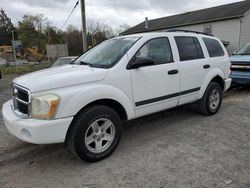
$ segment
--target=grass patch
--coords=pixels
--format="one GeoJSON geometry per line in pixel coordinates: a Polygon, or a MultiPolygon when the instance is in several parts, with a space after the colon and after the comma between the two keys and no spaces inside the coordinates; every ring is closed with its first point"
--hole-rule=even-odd
{"type": "Polygon", "coordinates": [[[0,79],[0,92],[4,89],[10,88],[10,85],[13,79],[24,74],[25,74],[36,71],[48,68],[52,66],[52,63],[46,62],[42,62],[44,63],[36,64],[27,64],[21,65],[17,67],[17,73],[16,71],[16,67],[14,66],[0,66],[1,76],[2,74],[2,79],[0,79]]]}
{"type": "Polygon", "coordinates": [[[36,71],[47,68],[51,67],[52,63],[46,62],[42,62],[44,63],[34,64],[26,64],[18,66],[16,70],[16,67],[14,66],[6,66],[0,67],[0,68],[2,75],[11,74],[15,74],[20,75],[36,71]]]}
{"type": "Polygon", "coordinates": [[[14,74],[7,74],[9,75],[5,75],[1,78],[3,79],[0,79],[0,93],[5,89],[10,89],[11,87],[11,83],[14,78],[18,76],[14,74]]]}

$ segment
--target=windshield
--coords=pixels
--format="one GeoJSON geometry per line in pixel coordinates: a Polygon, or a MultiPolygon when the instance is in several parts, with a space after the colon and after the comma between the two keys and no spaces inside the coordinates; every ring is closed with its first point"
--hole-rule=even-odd
{"type": "Polygon", "coordinates": [[[123,56],[133,45],[139,38],[133,37],[126,37],[122,38],[115,38],[104,42],[91,49],[85,53],[73,62],[71,63],[75,64],[86,65],[94,67],[103,68],[109,68],[111,67],[119,61],[123,56]]]}
{"type": "Polygon", "coordinates": [[[250,44],[247,44],[240,49],[239,50],[236,54],[239,55],[250,55],[250,44]]]}

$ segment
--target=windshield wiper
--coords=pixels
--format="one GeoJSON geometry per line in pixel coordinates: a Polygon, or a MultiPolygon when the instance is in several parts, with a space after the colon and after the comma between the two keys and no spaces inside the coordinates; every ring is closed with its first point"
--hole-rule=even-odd
{"type": "Polygon", "coordinates": [[[86,65],[92,67],[93,67],[93,64],[87,62],[81,61],[80,60],[80,65],[86,65]]]}

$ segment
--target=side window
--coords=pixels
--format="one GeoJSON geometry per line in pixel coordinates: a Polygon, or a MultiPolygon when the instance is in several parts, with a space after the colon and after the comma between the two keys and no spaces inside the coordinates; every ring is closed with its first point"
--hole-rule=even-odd
{"type": "Polygon", "coordinates": [[[205,44],[208,51],[210,57],[217,57],[224,56],[224,52],[220,44],[217,40],[209,38],[203,38],[203,40],[205,44]]]}
{"type": "Polygon", "coordinates": [[[176,36],[175,39],[179,53],[181,62],[182,61],[191,60],[200,59],[204,58],[203,52],[199,42],[197,38],[193,37],[180,36],[176,36]]]}
{"type": "Polygon", "coordinates": [[[143,46],[136,54],[135,57],[137,58],[141,58],[145,57],[150,58],[153,60],[155,65],[167,63],[173,62],[173,60],[171,48],[168,38],[156,38],[158,39],[153,39],[149,41],[145,44],[143,46]]]}

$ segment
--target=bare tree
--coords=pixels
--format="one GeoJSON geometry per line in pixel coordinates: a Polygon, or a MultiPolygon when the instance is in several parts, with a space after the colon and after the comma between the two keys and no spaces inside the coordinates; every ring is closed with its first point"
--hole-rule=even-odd
{"type": "Polygon", "coordinates": [[[96,46],[94,45],[98,44],[103,41],[114,37],[115,35],[113,28],[109,26],[106,24],[98,22],[91,22],[91,20],[88,24],[87,29],[88,33],[87,38],[88,36],[88,44],[91,46],[96,46]]]}
{"type": "Polygon", "coordinates": [[[123,32],[129,29],[130,27],[131,29],[131,26],[125,23],[121,25],[120,25],[118,29],[116,29],[116,35],[118,36],[123,32]]]}

